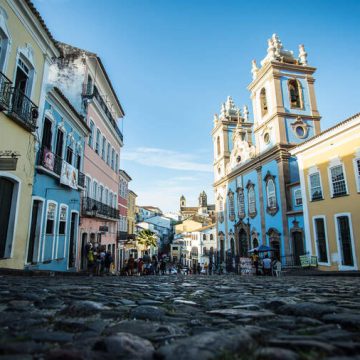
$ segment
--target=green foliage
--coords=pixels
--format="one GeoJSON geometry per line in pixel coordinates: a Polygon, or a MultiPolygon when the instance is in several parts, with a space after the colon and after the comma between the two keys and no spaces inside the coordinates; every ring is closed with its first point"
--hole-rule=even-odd
{"type": "Polygon", "coordinates": [[[137,236],[137,239],[138,243],[148,248],[152,246],[152,247],[156,247],[157,245],[157,240],[155,235],[152,231],[145,229],[143,230],[141,230],[137,236]]]}

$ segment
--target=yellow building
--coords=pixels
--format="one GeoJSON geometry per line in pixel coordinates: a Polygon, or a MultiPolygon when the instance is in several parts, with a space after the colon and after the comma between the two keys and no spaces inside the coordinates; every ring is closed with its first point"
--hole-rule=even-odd
{"type": "Polygon", "coordinates": [[[128,230],[128,234],[130,234],[130,235],[135,233],[136,213],[136,202],[137,194],[135,193],[131,190],[129,190],[128,197],[128,208],[127,212],[128,230]]]}
{"type": "Polygon", "coordinates": [[[0,268],[23,268],[26,261],[27,245],[31,207],[35,160],[35,153],[38,119],[44,105],[45,94],[42,80],[47,78],[47,72],[53,58],[59,56],[54,40],[39,14],[30,1],[26,0],[2,0],[0,4],[0,169],[0,268]]]}
{"type": "Polygon", "coordinates": [[[358,270],[360,259],[360,130],[360,112],[352,117],[323,132],[293,149],[289,152],[297,157],[299,166],[304,215],[306,238],[308,242],[307,247],[318,259],[319,269],[324,270],[358,270]]]}

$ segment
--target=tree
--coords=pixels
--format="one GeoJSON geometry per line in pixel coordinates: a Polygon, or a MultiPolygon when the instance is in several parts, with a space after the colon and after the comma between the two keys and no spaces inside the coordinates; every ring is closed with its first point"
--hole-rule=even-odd
{"type": "Polygon", "coordinates": [[[137,240],[139,244],[144,246],[146,249],[150,247],[156,247],[157,245],[157,239],[155,233],[147,229],[143,229],[145,230],[141,230],[137,236],[137,240]]]}

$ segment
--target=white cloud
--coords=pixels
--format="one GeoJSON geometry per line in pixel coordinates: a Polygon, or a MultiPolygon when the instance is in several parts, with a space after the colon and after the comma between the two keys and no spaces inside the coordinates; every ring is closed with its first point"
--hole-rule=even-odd
{"type": "Polygon", "coordinates": [[[175,151],[163,149],[146,147],[140,147],[133,150],[125,151],[122,155],[122,159],[135,162],[147,166],[155,166],[163,168],[176,170],[189,171],[212,172],[212,166],[208,164],[197,161],[196,155],[188,153],[183,153],[175,151]]]}

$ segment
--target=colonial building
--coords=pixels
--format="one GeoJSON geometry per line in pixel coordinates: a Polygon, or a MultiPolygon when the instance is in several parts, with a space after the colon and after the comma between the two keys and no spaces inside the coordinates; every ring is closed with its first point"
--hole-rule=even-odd
{"type": "Polygon", "coordinates": [[[162,211],[157,207],[151,206],[136,206],[137,221],[140,222],[147,219],[155,216],[162,215],[162,211]]]}
{"type": "Polygon", "coordinates": [[[316,255],[320,270],[358,270],[360,262],[360,157],[360,113],[324,131],[317,136],[291,150],[291,154],[296,156],[299,165],[301,190],[305,221],[305,231],[307,243],[306,247],[312,255],[316,255]]]}
{"type": "Polygon", "coordinates": [[[261,244],[267,244],[275,249],[275,255],[285,263],[299,263],[299,256],[311,250],[306,247],[299,177],[296,159],[289,153],[290,149],[320,133],[320,118],[316,103],[313,75],[316,69],[308,64],[303,44],[299,46],[299,54],[296,58],[291,51],[285,50],[278,36],[274,34],[268,41],[267,55],[261,62],[259,67],[254,60],[252,66],[253,79],[248,88],[252,102],[254,120],[250,121],[248,109],[245,105],[242,112],[229,97],[222,105],[220,115],[215,115],[212,135],[214,147],[214,171],[215,181],[214,185],[217,217],[217,231],[221,262],[225,259],[225,252],[235,256],[248,256],[248,250],[261,244]]]}
{"type": "Polygon", "coordinates": [[[136,213],[136,201],[137,195],[134,191],[130,190],[129,189],[128,202],[128,212],[127,216],[128,230],[128,236],[129,236],[133,237],[135,233],[136,213]]]}
{"type": "Polygon", "coordinates": [[[186,205],[186,199],[184,195],[183,194],[180,198],[180,216],[182,220],[186,220],[185,219],[197,214],[200,215],[204,216],[208,216],[212,218],[214,218],[215,214],[215,205],[211,205],[207,203],[207,196],[205,192],[206,191],[204,191],[200,193],[198,200],[198,206],[191,207],[187,206],[186,205]]]}
{"type": "Polygon", "coordinates": [[[54,39],[39,14],[30,1],[18,0],[5,0],[0,3],[0,122],[1,126],[0,141],[0,267],[22,269],[27,262],[27,256],[30,214],[32,207],[32,189],[33,185],[37,135],[40,120],[38,115],[43,112],[45,96],[45,92],[42,86],[43,80],[47,78],[48,70],[53,58],[58,56],[59,52],[54,39]]]}
{"type": "Polygon", "coordinates": [[[35,270],[75,271],[78,248],[78,241],[81,194],[85,186],[85,177],[82,172],[83,167],[85,140],[89,133],[89,129],[84,118],[72,106],[59,89],[53,88],[47,92],[44,110],[40,117],[42,131],[39,149],[37,153],[35,176],[33,190],[29,240],[27,257],[28,269],[35,270]]]}
{"type": "Polygon", "coordinates": [[[57,62],[50,68],[50,81],[66,95],[78,111],[83,114],[90,129],[90,133],[85,145],[84,154],[85,191],[82,199],[82,203],[80,227],[82,256],[85,256],[84,249],[87,242],[98,243],[116,255],[117,231],[119,216],[118,203],[120,150],[123,145],[123,136],[116,121],[124,116],[124,112],[110,80],[99,56],[88,51],[65,44],[59,43],[61,55],[57,62]]]}

